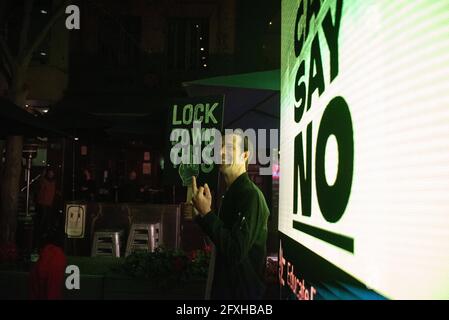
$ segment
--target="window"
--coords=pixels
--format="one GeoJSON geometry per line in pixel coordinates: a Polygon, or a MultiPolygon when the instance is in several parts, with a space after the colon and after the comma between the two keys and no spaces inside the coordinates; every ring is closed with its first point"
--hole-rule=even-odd
{"type": "Polygon", "coordinates": [[[170,70],[183,71],[204,69],[208,67],[209,37],[209,24],[208,19],[170,19],[168,25],[168,42],[167,49],[168,67],[170,70]]]}

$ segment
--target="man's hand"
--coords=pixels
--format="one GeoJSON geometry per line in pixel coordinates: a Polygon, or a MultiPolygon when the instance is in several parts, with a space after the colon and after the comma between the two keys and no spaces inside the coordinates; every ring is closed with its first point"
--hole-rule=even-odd
{"type": "Polygon", "coordinates": [[[192,190],[193,194],[192,201],[195,208],[196,208],[202,217],[211,211],[211,207],[212,199],[211,193],[207,183],[202,187],[197,188],[196,179],[195,175],[192,178],[192,190]]]}

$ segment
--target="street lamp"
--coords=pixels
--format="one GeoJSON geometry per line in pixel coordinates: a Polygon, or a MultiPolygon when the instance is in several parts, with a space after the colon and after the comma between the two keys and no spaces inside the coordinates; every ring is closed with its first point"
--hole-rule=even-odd
{"type": "Polygon", "coordinates": [[[29,140],[27,141],[26,141],[23,147],[22,154],[23,156],[26,160],[26,180],[27,184],[26,189],[26,217],[29,218],[30,193],[31,170],[32,160],[37,156],[38,144],[33,140],[29,140]]]}
{"type": "Polygon", "coordinates": [[[28,259],[36,259],[31,254],[33,246],[33,232],[34,234],[33,220],[30,214],[30,196],[31,174],[31,167],[32,161],[37,155],[38,143],[34,140],[26,140],[23,145],[22,154],[26,161],[26,172],[25,170],[26,178],[26,206],[25,210],[26,212],[25,216],[19,216],[18,220],[20,223],[17,232],[18,232],[17,237],[18,244],[21,249],[22,254],[26,262],[31,261],[28,259]]]}

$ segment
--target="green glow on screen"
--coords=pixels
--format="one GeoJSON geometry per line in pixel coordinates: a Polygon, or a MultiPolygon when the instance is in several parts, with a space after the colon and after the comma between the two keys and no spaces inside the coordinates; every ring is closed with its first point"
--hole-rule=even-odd
{"type": "MultiPolygon", "coordinates": [[[[336,22],[338,0],[322,1],[319,14],[311,19],[310,30],[298,58],[295,54],[294,37],[296,14],[301,0],[284,0],[282,4],[281,92],[281,158],[279,230],[386,297],[396,299],[449,299],[449,41],[449,0],[343,0],[338,38],[338,73],[331,82],[332,75],[330,50],[323,26],[327,14],[331,11],[332,23],[336,22]],[[336,97],[343,98],[349,110],[352,128],[353,166],[349,197],[341,217],[331,219],[323,213],[323,204],[317,196],[316,148],[321,120],[328,104],[336,97]],[[303,141],[303,155],[306,160],[308,132],[311,132],[311,170],[305,167],[306,172],[310,171],[311,195],[310,216],[304,215],[301,196],[301,185],[297,192],[298,213],[294,215],[294,175],[295,139],[301,132],[303,141]],[[295,122],[295,103],[298,107],[304,101],[295,99],[295,79],[299,68],[304,60],[304,77],[298,78],[306,87],[306,108],[308,101],[310,63],[315,35],[318,37],[324,84],[311,95],[310,109],[303,112],[299,122],[295,122]],[[340,235],[344,241],[353,240],[353,251],[312,236],[316,230],[325,230],[332,234],[340,235]],[[313,232],[302,232],[292,225],[311,227],[313,232]]],[[[333,139],[325,147],[324,167],[331,172],[324,175],[328,181],[339,170],[339,148],[332,147],[333,139]]],[[[299,30],[303,30],[306,20],[303,16],[299,21],[299,30]]],[[[319,70],[315,65],[312,75],[316,75],[319,70]]]]}

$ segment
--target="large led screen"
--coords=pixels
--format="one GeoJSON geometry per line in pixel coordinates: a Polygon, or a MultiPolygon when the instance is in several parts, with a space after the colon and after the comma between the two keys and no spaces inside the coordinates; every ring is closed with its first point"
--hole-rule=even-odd
{"type": "Polygon", "coordinates": [[[327,298],[449,299],[449,0],[282,0],[280,179],[279,230],[281,234],[280,277],[282,286],[299,299],[327,298]]]}

